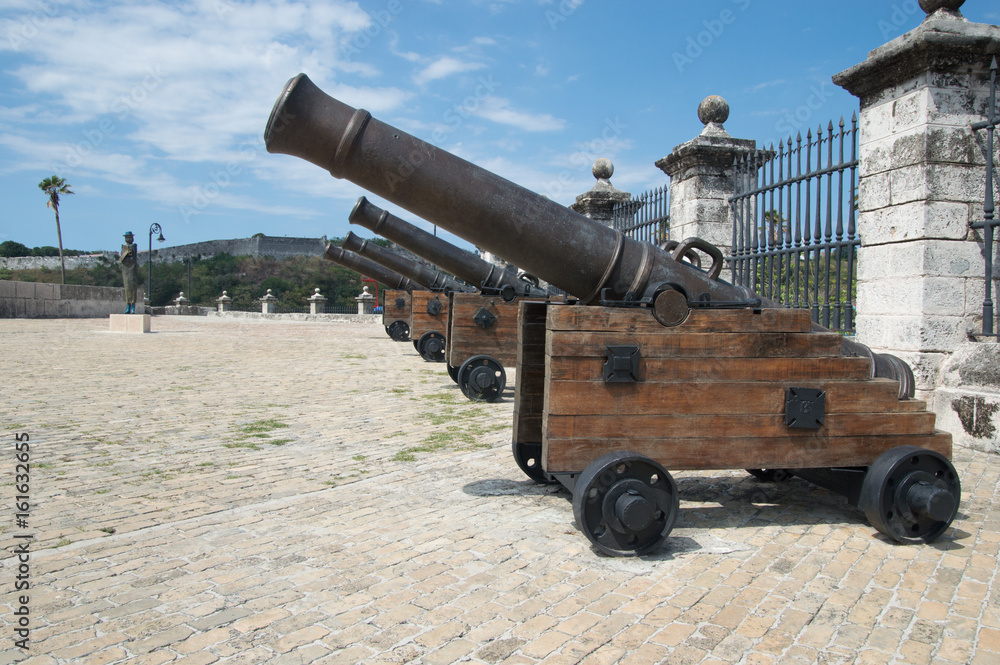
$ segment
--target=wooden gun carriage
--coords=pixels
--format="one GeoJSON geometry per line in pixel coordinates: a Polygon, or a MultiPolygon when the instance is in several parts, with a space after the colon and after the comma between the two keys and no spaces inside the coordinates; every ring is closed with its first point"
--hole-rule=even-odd
{"type": "Polygon", "coordinates": [[[329,243],[322,258],[331,261],[374,279],[389,287],[384,296],[383,323],[387,334],[396,341],[406,341],[409,337],[409,327],[410,313],[409,309],[410,291],[427,288],[371,260],[329,243]]]}
{"type": "Polygon", "coordinates": [[[443,362],[445,358],[446,335],[448,326],[448,293],[455,291],[468,291],[472,288],[439,271],[361,238],[350,232],[343,239],[343,247],[399,273],[426,287],[427,291],[413,291],[410,295],[410,318],[408,322],[408,332],[416,350],[428,362],[443,362]]]}
{"type": "Polygon", "coordinates": [[[934,414],[913,399],[913,375],[906,363],[815,325],[806,312],[781,308],[746,289],[719,280],[721,255],[706,272],[679,260],[706,244],[695,239],[683,240],[672,254],[599,224],[331,98],[301,75],[288,82],[271,114],[265,136],[267,151],[295,155],[314,163],[506,259],[579,299],[575,304],[520,302],[513,449],[518,465],[537,482],[559,482],[571,490],[576,523],[598,551],[612,555],[638,555],[655,551],[669,535],[679,510],[677,486],[667,469],[751,469],[760,476],[791,473],[842,494],[862,511],[877,530],[899,543],[930,542],[946,531],[956,516],[961,496],[959,477],[951,463],[951,435],[934,429],[934,414]],[[399,155],[422,154],[426,158],[405,178],[390,178],[399,155]]]}
{"type": "Polygon", "coordinates": [[[396,341],[409,341],[411,312],[411,292],[403,290],[385,290],[382,317],[382,322],[388,335],[396,341]]]}

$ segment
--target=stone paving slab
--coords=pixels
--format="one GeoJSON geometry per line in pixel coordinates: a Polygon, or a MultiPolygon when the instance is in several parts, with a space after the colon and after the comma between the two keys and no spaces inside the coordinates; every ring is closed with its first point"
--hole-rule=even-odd
{"type": "Polygon", "coordinates": [[[29,432],[32,449],[31,649],[13,649],[13,518],[1,523],[5,545],[0,619],[4,640],[0,663],[505,663],[1000,663],[998,458],[960,449],[954,461],[963,481],[963,503],[953,528],[933,546],[905,547],[887,543],[841,498],[797,479],[768,485],[736,471],[678,472],[682,511],[663,551],[637,560],[600,557],[574,525],[569,493],[529,482],[510,457],[511,397],[491,406],[465,401],[440,365],[425,364],[408,343],[392,343],[379,325],[321,324],[156,316],[148,336],[111,335],[104,320],[1,320],[0,435],[10,442],[1,482],[12,496],[14,432],[29,432]]]}

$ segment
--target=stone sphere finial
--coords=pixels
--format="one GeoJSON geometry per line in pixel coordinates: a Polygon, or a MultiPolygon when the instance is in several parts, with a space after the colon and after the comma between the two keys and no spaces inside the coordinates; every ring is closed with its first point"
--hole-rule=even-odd
{"type": "Polygon", "coordinates": [[[941,9],[947,10],[950,12],[958,12],[961,6],[964,4],[965,0],[919,0],[920,7],[929,15],[941,9]]]}
{"type": "Polygon", "coordinates": [[[594,167],[589,171],[599,180],[609,180],[615,173],[615,165],[611,163],[611,160],[606,157],[599,157],[594,163],[594,167]]]}
{"type": "Polygon", "coordinates": [[[594,177],[599,180],[603,179],[605,180],[610,179],[614,172],[614,165],[608,158],[598,158],[594,163],[592,170],[594,177]]]}
{"type": "Polygon", "coordinates": [[[730,110],[729,106],[726,100],[720,96],[716,95],[710,95],[703,100],[699,105],[698,110],[698,116],[702,123],[706,125],[710,123],[722,124],[728,119],[730,110]]]}

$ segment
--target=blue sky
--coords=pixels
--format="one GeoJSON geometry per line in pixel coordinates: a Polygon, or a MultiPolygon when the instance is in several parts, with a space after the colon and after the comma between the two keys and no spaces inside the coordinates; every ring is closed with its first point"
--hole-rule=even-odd
{"type": "MultiPolygon", "coordinates": [[[[54,218],[36,184],[53,173],[68,180],[76,194],[64,197],[60,209],[64,247],[89,250],[116,249],[129,229],[145,248],[150,223],[160,223],[168,245],[263,234],[279,236],[339,236],[351,229],[346,216],[362,190],[294,157],[266,153],[261,136],[272,105],[287,79],[302,71],[332,96],[566,205],[592,186],[591,164],[600,156],[615,162],[614,186],[636,194],[668,182],[653,163],[702,130],[695,111],[705,95],[723,95],[732,109],[726,128],[733,136],[771,142],[854,112],[858,101],[830,82],[832,75],[864,60],[868,51],[917,26],[924,16],[915,0],[721,0],[640,2],[636,0],[178,0],[174,2],[74,0],[0,0],[0,238],[32,246],[57,245],[54,218]]],[[[972,21],[1000,23],[997,0],[968,0],[961,11],[972,21]]],[[[413,216],[373,199],[413,222],[413,216]]]]}

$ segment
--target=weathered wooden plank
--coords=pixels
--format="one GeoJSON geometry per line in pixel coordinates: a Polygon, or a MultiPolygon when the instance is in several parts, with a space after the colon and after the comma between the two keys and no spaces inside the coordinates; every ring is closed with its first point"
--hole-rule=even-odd
{"type": "Polygon", "coordinates": [[[785,390],[792,387],[820,389],[826,391],[826,413],[854,413],[893,412],[899,410],[898,382],[887,379],[873,379],[866,381],[846,381],[818,380],[802,385],[787,381],[753,382],[711,382],[705,383],[669,382],[614,383],[561,381],[547,383],[544,408],[549,414],[627,416],[664,414],[755,414],[784,412],[785,390]]]}
{"type": "MultiPolygon", "coordinates": [[[[870,362],[867,358],[855,357],[783,358],[728,358],[707,357],[703,358],[639,358],[639,381],[728,381],[744,379],[770,381],[786,380],[795,381],[818,378],[827,379],[867,379],[870,375],[870,362]]],[[[605,360],[604,355],[587,357],[549,356],[548,362],[550,381],[603,381],[603,369],[605,360]]]]}
{"type": "Polygon", "coordinates": [[[523,413],[519,411],[514,411],[513,418],[513,440],[522,443],[540,443],[543,437],[542,418],[540,413],[523,413]]]}
{"type": "Polygon", "coordinates": [[[479,355],[489,355],[506,368],[515,368],[517,352],[513,339],[508,341],[488,338],[482,339],[470,338],[463,335],[463,331],[452,328],[451,334],[448,338],[448,363],[456,367],[471,357],[479,355]]]}
{"type": "Polygon", "coordinates": [[[388,326],[391,323],[397,320],[410,321],[410,294],[402,290],[386,290],[384,293],[383,314],[382,321],[384,326],[388,326]],[[403,304],[397,306],[397,299],[403,299],[403,304]]]}
{"type": "Polygon", "coordinates": [[[627,439],[664,438],[745,438],[749,435],[760,438],[788,438],[802,441],[835,437],[874,435],[926,435],[934,432],[935,416],[933,412],[885,412],[877,413],[826,414],[822,428],[814,430],[788,427],[785,423],[783,414],[697,415],[662,414],[634,416],[626,419],[604,416],[587,416],[545,415],[544,423],[547,436],[558,439],[587,438],[627,439]]]}
{"type": "Polygon", "coordinates": [[[519,303],[516,363],[516,377],[514,403],[515,416],[513,438],[514,442],[537,443],[542,440],[542,412],[544,403],[545,385],[544,367],[545,363],[544,344],[546,303],[523,301],[519,303]]]}
{"type": "Polygon", "coordinates": [[[519,305],[516,301],[508,303],[496,296],[485,296],[477,294],[453,294],[451,315],[454,319],[452,326],[479,330],[483,329],[475,322],[475,318],[481,309],[485,309],[494,316],[495,320],[486,332],[498,330],[510,330],[512,339],[516,336],[518,309],[519,305]]]}
{"type": "Polygon", "coordinates": [[[417,340],[427,332],[438,332],[447,338],[448,320],[448,299],[445,294],[421,291],[411,293],[410,339],[417,340]],[[431,300],[438,300],[441,304],[439,315],[432,315],[427,312],[427,303],[431,300]]]}
{"type": "Polygon", "coordinates": [[[840,356],[842,339],[837,333],[771,333],[767,332],[731,333],[683,333],[667,334],[642,332],[624,333],[616,331],[594,332],[573,332],[549,331],[546,338],[546,353],[551,356],[593,356],[604,357],[604,348],[609,345],[637,345],[643,358],[670,357],[759,357],[763,358],[840,356]]]}
{"type": "Polygon", "coordinates": [[[781,438],[752,437],[725,439],[708,438],[660,439],[557,439],[546,436],[543,442],[543,466],[548,473],[579,473],[591,462],[607,452],[626,450],[645,455],[661,463],[669,470],[733,469],[756,468],[817,468],[839,466],[870,466],[883,452],[900,445],[912,445],[936,451],[950,459],[952,451],[951,434],[939,431],[924,435],[832,437],[804,440],[789,437],[781,438]]]}
{"type": "Polygon", "coordinates": [[[551,330],[579,332],[617,330],[628,332],[661,332],[665,334],[699,332],[808,332],[814,328],[808,310],[784,308],[775,308],[758,310],[746,309],[693,309],[684,323],[675,327],[665,327],[654,319],[651,308],[617,308],[586,306],[554,306],[549,308],[547,327],[551,330]]]}

